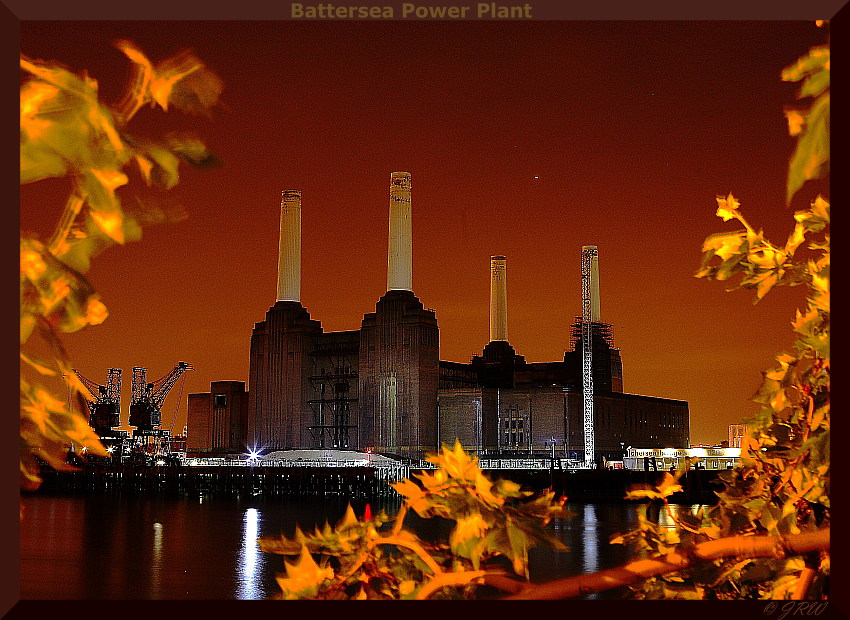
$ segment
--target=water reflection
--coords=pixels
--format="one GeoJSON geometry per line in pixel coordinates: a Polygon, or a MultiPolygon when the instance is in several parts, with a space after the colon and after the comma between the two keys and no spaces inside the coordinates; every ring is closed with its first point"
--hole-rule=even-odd
{"type": "Polygon", "coordinates": [[[163,569],[162,554],[163,556],[163,525],[157,521],[153,526],[154,533],[153,538],[153,548],[151,562],[151,577],[150,590],[154,599],[161,598],[160,594],[161,576],[163,569]]]}
{"type": "MultiPolygon", "coordinates": [[[[240,500],[125,496],[53,497],[36,495],[25,498],[25,517],[21,524],[21,599],[204,599],[263,600],[280,592],[274,577],[285,570],[283,556],[262,553],[256,540],[263,536],[291,536],[297,523],[307,531],[328,521],[335,524],[344,513],[346,502],[285,498],[240,500]]],[[[567,506],[573,517],[553,520],[552,529],[571,550],[563,553],[540,547],[530,550],[530,569],[533,582],[544,582],[622,565],[631,557],[629,547],[607,543],[612,535],[634,529],[641,506],[625,503],[571,504],[567,506]]],[[[445,523],[420,518],[414,513],[404,522],[426,540],[444,539],[449,534],[445,523]]],[[[394,515],[400,507],[399,498],[370,502],[373,515],[382,510],[394,515]]],[[[700,507],[673,506],[671,510],[696,512],[700,507]]],[[[592,598],[617,598],[617,594],[601,593],[592,598]]],[[[358,504],[354,510],[360,516],[366,507],[358,504]]],[[[672,525],[668,515],[663,516],[665,525],[672,525]]]]}
{"type": "Polygon", "coordinates": [[[689,506],[674,504],[670,504],[664,509],[660,510],[658,518],[658,524],[668,529],[676,529],[676,522],[680,516],[686,514],[697,515],[701,509],[705,509],[709,506],[696,504],[689,506]]]}
{"type": "Polygon", "coordinates": [[[592,504],[585,504],[583,508],[583,513],[584,535],[582,539],[583,557],[582,565],[585,572],[596,572],[599,568],[598,546],[599,544],[597,528],[597,521],[596,506],[592,504]]]}
{"type": "Polygon", "coordinates": [[[263,599],[264,595],[261,580],[264,558],[260,551],[257,540],[259,536],[259,525],[262,515],[256,508],[248,508],[243,515],[242,542],[237,563],[237,588],[234,597],[241,600],[250,600],[263,599]]]}

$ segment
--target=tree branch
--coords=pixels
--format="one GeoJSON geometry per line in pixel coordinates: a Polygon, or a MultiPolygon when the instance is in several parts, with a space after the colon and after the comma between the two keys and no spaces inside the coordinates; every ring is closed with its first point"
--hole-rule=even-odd
{"type": "Polygon", "coordinates": [[[783,537],[773,536],[739,536],[701,543],[693,548],[690,556],[673,553],[650,559],[635,561],[620,567],[537,585],[531,585],[505,599],[530,599],[535,600],[564,599],[625,586],[649,578],[681,570],[699,561],[707,561],[728,557],[746,558],[767,557],[782,557],[818,551],[829,551],[830,529],[826,528],[821,530],[783,537]]]}

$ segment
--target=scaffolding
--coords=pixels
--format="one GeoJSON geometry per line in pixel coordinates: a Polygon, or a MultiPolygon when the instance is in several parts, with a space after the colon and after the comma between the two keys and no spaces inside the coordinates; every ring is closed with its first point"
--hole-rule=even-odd
{"type": "Polygon", "coordinates": [[[316,341],[310,355],[313,362],[314,373],[310,377],[311,385],[318,394],[318,398],[307,400],[313,412],[314,424],[309,427],[316,448],[347,449],[351,444],[350,432],[357,427],[351,423],[351,405],[359,400],[351,394],[356,391],[358,376],[356,362],[359,345],[359,333],[353,332],[354,336],[345,340],[329,341],[316,341]]]}

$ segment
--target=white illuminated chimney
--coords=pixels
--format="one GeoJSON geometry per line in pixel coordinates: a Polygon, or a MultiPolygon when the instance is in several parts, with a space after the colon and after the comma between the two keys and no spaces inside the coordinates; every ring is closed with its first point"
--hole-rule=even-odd
{"type": "Polygon", "coordinates": [[[506,256],[492,256],[490,263],[491,278],[490,293],[490,341],[507,341],[507,304],[506,281],[506,256]]]}
{"type": "Polygon", "coordinates": [[[391,172],[390,193],[389,235],[387,290],[405,290],[412,291],[412,236],[411,213],[411,175],[407,172],[391,172]]]}
{"type": "Polygon", "coordinates": [[[282,194],[280,222],[279,254],[278,273],[277,300],[300,302],[301,241],[301,190],[284,190],[282,194]]]}
{"type": "Polygon", "coordinates": [[[586,278],[582,287],[583,298],[589,300],[590,312],[589,318],[590,322],[601,322],[600,299],[599,276],[598,253],[597,246],[582,246],[582,263],[583,279],[586,278]]]}

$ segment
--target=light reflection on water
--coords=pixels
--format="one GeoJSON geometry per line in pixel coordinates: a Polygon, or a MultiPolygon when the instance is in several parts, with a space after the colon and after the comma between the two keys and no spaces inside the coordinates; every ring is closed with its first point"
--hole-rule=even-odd
{"type": "Polygon", "coordinates": [[[254,600],[266,598],[266,594],[263,590],[259,577],[264,564],[264,558],[258,544],[259,532],[259,523],[262,516],[261,512],[254,507],[246,509],[242,520],[243,526],[242,544],[240,549],[236,567],[237,571],[237,586],[234,599],[243,600],[254,600]]]}
{"type": "Polygon", "coordinates": [[[582,568],[586,573],[599,571],[598,547],[599,543],[597,528],[596,506],[592,504],[584,504],[583,511],[584,535],[582,540],[583,544],[583,553],[582,568]]]}
{"type": "MultiPolygon", "coordinates": [[[[257,540],[263,537],[292,536],[297,522],[307,532],[327,521],[333,525],[343,516],[347,501],[334,499],[180,498],[104,495],[77,497],[36,495],[24,498],[25,516],[21,524],[21,599],[224,599],[253,600],[270,598],[279,592],[275,575],[284,571],[284,557],[260,551],[257,540]]],[[[563,553],[533,548],[530,555],[531,580],[541,582],[618,566],[628,559],[629,552],[624,546],[607,544],[611,536],[635,528],[639,506],[625,503],[568,504],[573,518],[555,520],[551,527],[571,550],[563,553]]],[[[408,525],[424,536],[448,534],[437,524],[410,516],[408,525]]],[[[372,514],[382,509],[392,516],[400,509],[398,498],[370,502],[372,514]]],[[[674,524],[663,509],[658,521],[669,528],[674,524]]],[[[673,515],[700,507],[672,506],[673,515]]],[[[353,506],[358,517],[364,514],[365,502],[353,506]]]]}
{"type": "Polygon", "coordinates": [[[151,563],[151,581],[150,588],[153,598],[159,598],[158,594],[161,589],[161,578],[163,571],[162,561],[163,555],[163,526],[160,522],[153,523],[153,545],[151,563]]]}
{"type": "Polygon", "coordinates": [[[659,525],[663,526],[669,529],[675,529],[676,525],[676,521],[681,515],[685,514],[696,515],[700,509],[707,507],[705,506],[696,504],[689,506],[674,504],[669,504],[667,508],[660,510],[658,520],[659,525]]]}

